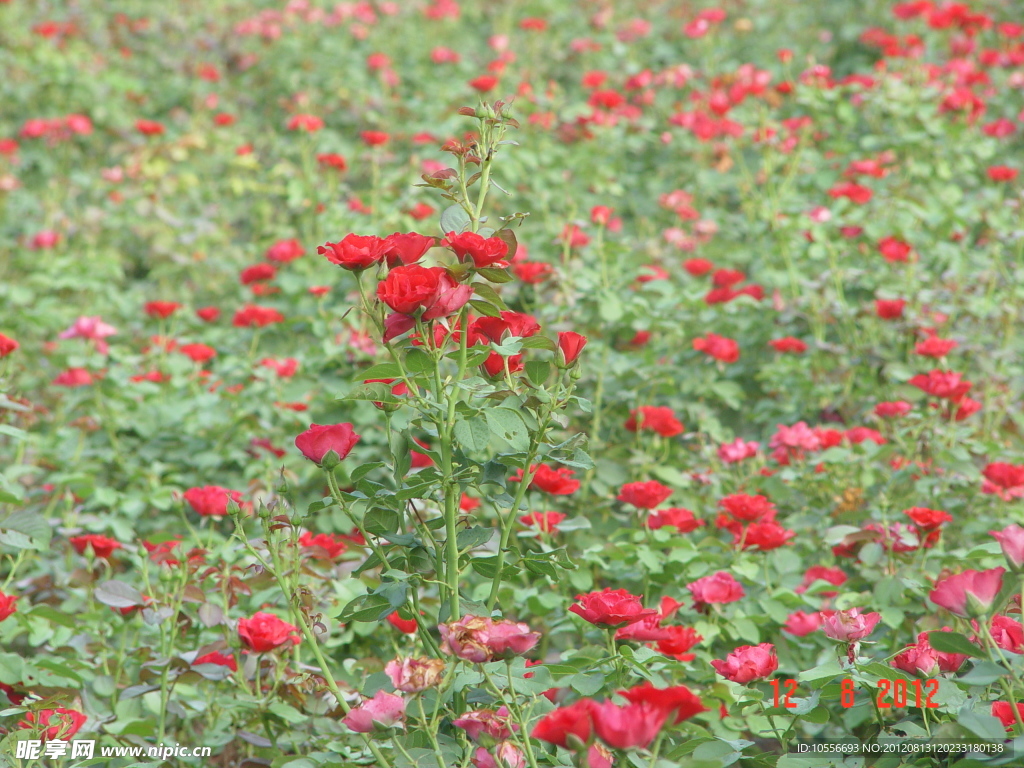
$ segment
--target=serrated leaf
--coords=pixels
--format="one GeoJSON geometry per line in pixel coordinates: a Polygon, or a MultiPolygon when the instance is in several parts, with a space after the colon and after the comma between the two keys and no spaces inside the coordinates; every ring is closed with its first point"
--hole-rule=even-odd
{"type": "Polygon", "coordinates": [[[520,414],[507,408],[498,407],[485,409],[484,413],[491,432],[507,442],[517,451],[527,451],[530,447],[529,432],[520,414]]]}
{"type": "Polygon", "coordinates": [[[492,283],[505,283],[513,281],[512,275],[505,269],[490,267],[477,269],[477,274],[492,283]]]}
{"type": "Polygon", "coordinates": [[[115,608],[126,608],[140,606],[146,603],[143,595],[134,587],[123,582],[115,580],[108,580],[97,585],[94,592],[94,596],[97,601],[115,608]]]}
{"type": "Polygon", "coordinates": [[[488,423],[484,417],[477,415],[468,419],[458,418],[454,428],[455,439],[468,451],[476,453],[485,451],[490,443],[491,431],[488,423]]]}
{"type": "Polygon", "coordinates": [[[936,630],[928,633],[928,643],[933,649],[943,652],[961,654],[979,658],[983,655],[980,649],[962,634],[936,630]]]}
{"type": "Polygon", "coordinates": [[[442,233],[446,235],[450,232],[460,234],[468,229],[472,224],[472,220],[461,205],[456,204],[448,207],[441,213],[440,220],[440,226],[442,233]]]}

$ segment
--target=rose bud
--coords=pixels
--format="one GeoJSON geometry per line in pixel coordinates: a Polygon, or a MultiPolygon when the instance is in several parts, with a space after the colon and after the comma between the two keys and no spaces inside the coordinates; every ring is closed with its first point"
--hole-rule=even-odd
{"type": "Polygon", "coordinates": [[[588,341],[587,337],[575,332],[558,332],[559,365],[562,367],[570,367],[575,363],[588,341]]]}
{"type": "Polygon", "coordinates": [[[309,429],[299,435],[295,439],[295,444],[305,457],[320,466],[324,465],[328,453],[332,451],[337,458],[334,464],[346,458],[356,443],[360,440],[360,436],[354,433],[352,424],[347,423],[332,425],[323,425],[311,424],[309,429]]]}

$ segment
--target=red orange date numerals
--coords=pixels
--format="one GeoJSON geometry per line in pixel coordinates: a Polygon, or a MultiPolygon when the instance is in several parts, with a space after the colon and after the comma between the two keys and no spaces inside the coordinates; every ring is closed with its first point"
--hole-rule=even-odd
{"type": "Polygon", "coordinates": [[[939,704],[933,701],[932,697],[938,692],[939,684],[938,679],[917,680],[909,681],[902,679],[889,680],[885,679],[879,679],[877,685],[877,705],[879,709],[900,708],[911,706],[919,708],[938,708],[939,704]]]}
{"type": "MultiPolygon", "coordinates": [[[[938,708],[939,704],[933,701],[933,696],[938,692],[939,686],[938,680],[934,679],[908,681],[904,679],[879,679],[876,685],[876,704],[879,709],[902,708],[909,706],[920,708],[938,708]]],[[[773,700],[774,707],[796,708],[798,704],[791,699],[799,686],[795,679],[774,679],[770,681],[774,693],[773,700]]],[[[856,683],[850,678],[845,678],[841,681],[840,692],[840,705],[845,708],[852,708],[856,702],[856,683]]]]}

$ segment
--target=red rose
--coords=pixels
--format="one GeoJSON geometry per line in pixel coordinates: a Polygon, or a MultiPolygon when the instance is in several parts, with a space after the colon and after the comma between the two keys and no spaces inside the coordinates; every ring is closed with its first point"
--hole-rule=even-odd
{"type": "Polygon", "coordinates": [[[575,332],[558,332],[558,345],[560,356],[561,364],[566,367],[573,365],[586,345],[588,341],[587,337],[575,332]]]}
{"type": "Polygon", "coordinates": [[[272,264],[261,263],[243,269],[240,274],[240,281],[242,285],[246,285],[273,280],[276,276],[276,270],[272,264]]]}
{"type": "Polygon", "coordinates": [[[458,311],[469,299],[472,294],[472,287],[458,284],[442,267],[427,268],[415,264],[393,268],[384,280],[377,285],[377,297],[398,314],[412,316],[419,310],[423,310],[423,319],[428,320],[446,316],[458,311]]]}
{"type": "Polygon", "coordinates": [[[13,339],[2,334],[0,334],[0,358],[8,356],[19,348],[19,343],[13,339]]]}
{"type": "Polygon", "coordinates": [[[182,496],[197,514],[204,516],[223,516],[227,514],[227,510],[229,498],[241,505],[241,494],[237,491],[232,491],[222,487],[216,485],[190,488],[182,496]]]}
{"type": "Polygon", "coordinates": [[[208,345],[195,343],[197,344],[187,344],[179,347],[177,351],[187,356],[196,363],[204,363],[217,356],[217,351],[208,345]]]}
{"type": "Polygon", "coordinates": [[[339,460],[344,460],[361,437],[353,432],[353,425],[349,423],[344,423],[333,425],[323,425],[311,424],[309,428],[295,438],[295,444],[305,457],[320,466],[326,454],[330,451],[334,451],[337,455],[339,460]]]}
{"type": "Polygon", "coordinates": [[[682,433],[686,427],[676,418],[671,408],[663,406],[643,406],[633,410],[624,425],[627,430],[634,432],[645,430],[653,431],[664,437],[672,437],[682,433]]]}
{"type": "Polygon", "coordinates": [[[697,608],[707,604],[721,604],[733,602],[742,598],[745,594],[742,586],[727,572],[720,571],[697,580],[687,585],[687,589],[691,592],[697,608]]]}
{"type": "MultiPolygon", "coordinates": [[[[543,491],[552,495],[570,495],[576,492],[580,486],[580,481],[573,479],[574,471],[566,467],[555,469],[545,464],[531,465],[531,470],[535,473],[529,487],[533,489],[543,491]]],[[[514,482],[520,482],[524,476],[522,470],[517,470],[516,474],[509,479],[514,482]]]]}
{"type": "Polygon", "coordinates": [[[157,301],[149,302],[145,305],[144,309],[147,315],[161,319],[165,319],[181,308],[181,304],[175,302],[157,301]]]}
{"type": "Polygon", "coordinates": [[[0,592],[0,622],[5,620],[17,611],[17,597],[0,592]]]}
{"type": "Polygon", "coordinates": [[[248,305],[237,311],[233,318],[232,324],[237,327],[264,327],[271,324],[283,322],[285,318],[278,310],[272,308],[253,305],[248,305]]]}
{"type": "Polygon", "coordinates": [[[317,248],[317,253],[326,257],[328,261],[349,270],[358,271],[363,270],[383,260],[387,245],[385,240],[376,236],[362,236],[354,234],[348,234],[341,241],[334,243],[329,242],[317,248]]]}
{"type": "Polygon", "coordinates": [[[252,650],[261,653],[269,651],[289,642],[298,645],[301,641],[297,627],[284,621],[275,615],[265,612],[257,612],[253,617],[240,619],[237,630],[240,638],[245,645],[252,650]]]}
{"type": "Polygon", "coordinates": [[[754,680],[765,679],[771,675],[778,667],[778,660],[774,646],[770,643],[763,643],[756,646],[741,646],[730,653],[725,660],[712,660],[711,664],[720,675],[734,682],[745,684],[754,680]]]}
{"type": "Polygon", "coordinates": [[[452,249],[460,261],[465,261],[468,256],[477,268],[493,267],[502,268],[509,266],[505,258],[508,253],[508,244],[500,238],[495,236],[485,238],[475,232],[464,232],[460,234],[448,232],[442,244],[452,249]]]}
{"type": "Polygon", "coordinates": [[[682,508],[669,508],[652,512],[646,522],[647,527],[653,530],[657,530],[664,527],[673,527],[680,533],[688,533],[705,524],[703,520],[697,519],[692,511],[682,508]]]}
{"type": "Polygon", "coordinates": [[[627,483],[623,485],[617,498],[618,500],[642,509],[654,509],[672,495],[673,490],[656,481],[652,481],[627,483]]]}
{"type": "Polygon", "coordinates": [[[228,667],[233,672],[237,671],[238,667],[235,656],[218,652],[212,652],[196,658],[190,666],[197,666],[205,664],[210,664],[228,667]]]}
{"type": "Polygon", "coordinates": [[[303,248],[300,242],[295,239],[289,239],[276,242],[268,248],[265,254],[265,258],[269,261],[282,263],[294,261],[303,255],[303,248]]]}
{"type": "Polygon", "coordinates": [[[885,300],[880,299],[875,301],[876,314],[879,318],[887,320],[894,320],[902,317],[906,301],[901,299],[885,300]]]}
{"type": "Polygon", "coordinates": [[[205,322],[212,322],[218,319],[220,315],[220,310],[216,307],[211,306],[205,307],[196,310],[196,315],[205,322]]]}
{"type": "Polygon", "coordinates": [[[593,727],[600,739],[609,746],[616,749],[645,748],[649,746],[667,720],[670,713],[661,708],[645,702],[620,706],[611,701],[607,701],[593,705],[592,715],[593,727]]]}
{"type": "Polygon", "coordinates": [[[35,730],[41,728],[40,734],[42,739],[48,741],[61,740],[65,741],[78,732],[88,719],[86,715],[78,711],[65,708],[55,708],[26,713],[25,717],[19,724],[19,728],[35,730]]]}
{"type": "Polygon", "coordinates": [[[565,748],[581,747],[590,740],[592,728],[592,713],[595,705],[592,700],[583,699],[570,706],[557,708],[543,717],[534,728],[531,737],[565,748]],[[569,737],[573,738],[574,744],[570,746],[569,737]]]}
{"type": "Polygon", "coordinates": [[[624,589],[613,590],[610,588],[576,596],[577,602],[568,609],[596,626],[611,628],[621,627],[658,614],[657,609],[643,609],[640,597],[632,594],[624,589]]]}
{"type": "Polygon", "coordinates": [[[777,351],[782,353],[803,354],[807,349],[806,343],[794,337],[787,336],[778,339],[774,339],[769,342],[772,347],[777,351]]]}
{"type": "Polygon", "coordinates": [[[436,238],[415,233],[396,233],[389,235],[384,241],[385,245],[384,253],[388,266],[393,268],[402,265],[410,265],[418,262],[428,250],[436,244],[436,238]]]}
{"type": "Polygon", "coordinates": [[[704,352],[708,355],[724,363],[734,363],[739,359],[740,353],[739,347],[736,341],[713,333],[708,333],[705,338],[698,338],[693,340],[692,345],[695,350],[704,352]]]}
{"type": "Polygon", "coordinates": [[[681,685],[663,689],[655,688],[649,681],[644,684],[625,691],[620,691],[621,695],[633,704],[644,703],[665,711],[668,715],[673,716],[672,724],[678,724],[700,713],[709,710],[702,703],[699,697],[687,688],[681,685]]]}
{"type": "Polygon", "coordinates": [[[307,531],[299,536],[299,545],[305,549],[310,550],[309,554],[313,559],[330,561],[335,559],[348,549],[347,542],[329,533],[324,533],[315,535],[307,531]]]}
{"type": "Polygon", "coordinates": [[[773,504],[765,497],[760,495],[734,494],[722,498],[718,504],[734,519],[743,522],[755,522],[767,519],[773,519],[776,510],[773,504]]]}
{"type": "Polygon", "coordinates": [[[96,534],[89,534],[69,538],[69,541],[77,553],[84,555],[87,548],[91,547],[95,557],[103,559],[109,558],[113,551],[122,548],[121,543],[115,539],[96,534]]]}

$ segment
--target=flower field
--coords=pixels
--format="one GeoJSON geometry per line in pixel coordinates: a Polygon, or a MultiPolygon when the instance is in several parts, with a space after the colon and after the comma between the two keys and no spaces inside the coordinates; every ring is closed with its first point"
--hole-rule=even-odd
{"type": "Polygon", "coordinates": [[[443,768],[775,768],[1024,766],[1024,410],[1024,206],[1024,14],[1012,0],[831,2],[616,0],[470,0],[38,3],[0,0],[0,766],[443,768]]]}

